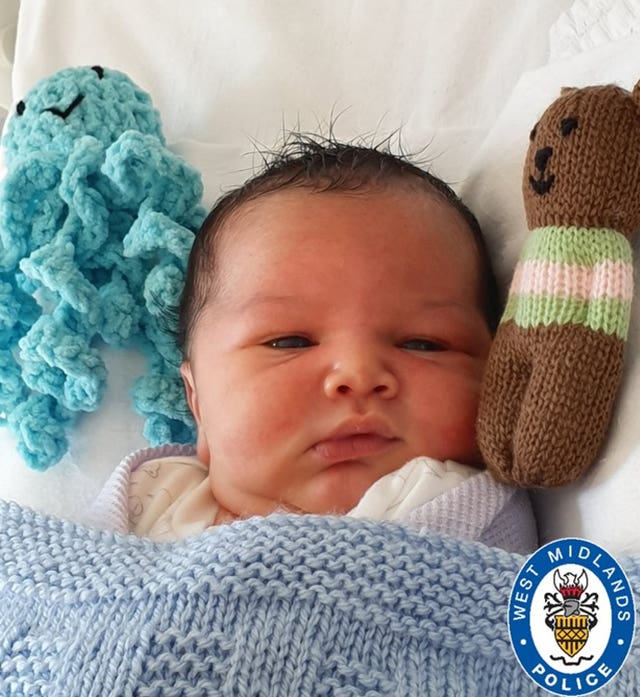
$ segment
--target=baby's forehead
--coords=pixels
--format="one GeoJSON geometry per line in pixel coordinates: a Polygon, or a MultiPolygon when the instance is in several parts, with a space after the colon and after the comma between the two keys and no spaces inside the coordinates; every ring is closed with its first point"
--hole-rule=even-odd
{"type": "Polygon", "coordinates": [[[403,179],[395,177],[387,181],[362,185],[352,189],[326,189],[300,185],[283,187],[253,196],[241,201],[229,212],[220,228],[220,237],[228,231],[231,238],[238,237],[238,231],[244,229],[248,220],[258,217],[268,219],[268,223],[277,227],[279,221],[287,218],[291,212],[306,207],[312,199],[316,210],[331,207],[337,197],[342,200],[342,214],[347,215],[351,203],[353,208],[366,207],[368,201],[375,201],[381,199],[393,199],[393,203],[389,208],[390,215],[402,219],[415,211],[417,206],[424,205],[424,216],[429,218],[434,208],[447,212],[443,217],[443,235],[455,236],[462,245],[466,240],[473,244],[474,236],[464,216],[455,204],[427,182],[414,177],[403,179]]]}
{"type": "Polygon", "coordinates": [[[248,254],[267,254],[271,263],[277,262],[283,271],[300,262],[313,264],[318,256],[327,260],[344,255],[345,259],[356,256],[397,258],[399,263],[407,264],[415,271],[423,261],[427,269],[434,258],[458,273],[477,281],[481,273],[481,262],[474,236],[462,214],[438,192],[424,186],[402,185],[361,189],[353,191],[320,191],[298,187],[283,189],[256,197],[237,208],[224,224],[217,251],[217,270],[226,275],[230,267],[243,264],[248,254]],[[272,247],[282,251],[280,256],[272,252],[272,247]],[[407,257],[407,249],[413,250],[413,256],[407,257]]]}

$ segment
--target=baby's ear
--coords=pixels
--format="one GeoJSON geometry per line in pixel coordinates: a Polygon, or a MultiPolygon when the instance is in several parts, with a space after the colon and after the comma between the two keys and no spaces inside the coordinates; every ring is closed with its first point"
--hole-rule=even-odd
{"type": "Polygon", "coordinates": [[[189,361],[185,361],[181,364],[180,371],[184,383],[187,402],[191,412],[199,428],[201,420],[197,394],[193,375],[189,361]]]}
{"type": "Polygon", "coordinates": [[[193,416],[196,422],[197,428],[196,453],[199,460],[205,465],[209,466],[211,454],[205,429],[202,426],[201,414],[199,404],[198,397],[192,370],[189,361],[184,361],[180,368],[181,375],[184,383],[187,402],[193,416]]]}

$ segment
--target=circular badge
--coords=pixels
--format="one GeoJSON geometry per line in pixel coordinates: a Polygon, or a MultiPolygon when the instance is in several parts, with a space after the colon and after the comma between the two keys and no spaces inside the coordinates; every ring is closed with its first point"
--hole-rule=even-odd
{"type": "Polygon", "coordinates": [[[617,673],[627,656],[633,640],[635,627],[635,611],[633,595],[628,579],[615,559],[604,549],[589,541],[576,538],[565,538],[546,544],[529,557],[516,577],[509,600],[508,621],[511,643],[521,666],[533,681],[553,694],[570,695],[583,695],[591,693],[608,683],[617,673]]]}

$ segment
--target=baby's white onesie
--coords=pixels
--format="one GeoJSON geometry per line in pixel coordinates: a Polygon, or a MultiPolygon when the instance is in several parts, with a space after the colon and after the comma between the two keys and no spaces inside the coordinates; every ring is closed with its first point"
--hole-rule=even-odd
{"type": "MultiPolygon", "coordinates": [[[[377,481],[367,490],[357,506],[346,514],[350,517],[397,521],[424,533],[430,531],[470,539],[475,539],[516,552],[527,553],[536,548],[537,538],[532,510],[526,492],[495,482],[487,472],[451,461],[442,462],[426,457],[418,457],[377,481]]],[[[136,452],[124,459],[116,469],[96,501],[88,522],[99,527],[148,537],[160,541],[174,540],[200,533],[213,525],[218,509],[208,479],[208,469],[194,457],[192,446],[165,446],[136,452]]]]}

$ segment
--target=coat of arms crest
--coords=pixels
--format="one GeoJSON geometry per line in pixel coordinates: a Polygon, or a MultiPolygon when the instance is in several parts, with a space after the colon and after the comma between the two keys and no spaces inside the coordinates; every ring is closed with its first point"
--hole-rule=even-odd
{"type": "MultiPolygon", "coordinates": [[[[590,631],[597,623],[598,599],[598,594],[594,592],[587,593],[588,579],[587,571],[583,568],[580,574],[568,572],[562,575],[557,568],[554,574],[553,581],[556,591],[545,593],[545,601],[544,608],[546,612],[545,623],[553,632],[557,644],[566,656],[572,658],[581,652],[587,643],[590,631]]],[[[583,660],[592,660],[589,656],[578,657],[577,661],[571,662],[561,655],[557,657],[551,656],[552,660],[562,660],[565,665],[577,665],[583,660]]]]}

